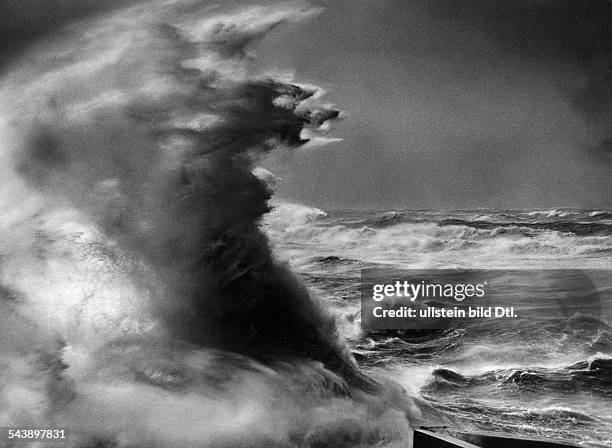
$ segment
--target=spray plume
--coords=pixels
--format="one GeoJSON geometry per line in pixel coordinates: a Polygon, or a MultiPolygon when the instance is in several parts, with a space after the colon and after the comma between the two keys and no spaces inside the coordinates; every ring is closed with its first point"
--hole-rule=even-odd
{"type": "Polygon", "coordinates": [[[254,7],[227,14],[199,2],[158,1],[79,20],[32,46],[18,63],[11,65],[4,79],[0,99],[3,105],[3,165],[1,270],[3,325],[0,330],[2,374],[0,425],[58,424],[76,428],[82,445],[135,446],[300,446],[392,444],[406,435],[408,405],[398,388],[381,386],[361,374],[338,333],[334,321],[285,266],[275,261],[259,224],[273,192],[255,163],[270,151],[302,146],[340,112],[321,102],[317,89],[258,75],[250,69],[249,45],[278,25],[303,19],[317,12],[297,7],[254,7]]]}

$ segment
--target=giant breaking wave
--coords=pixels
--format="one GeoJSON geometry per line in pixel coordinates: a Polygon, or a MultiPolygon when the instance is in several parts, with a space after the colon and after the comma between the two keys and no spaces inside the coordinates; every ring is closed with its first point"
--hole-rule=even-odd
{"type": "Polygon", "coordinates": [[[256,164],[268,151],[299,147],[324,130],[340,112],[322,102],[320,90],[254,72],[248,46],[278,25],[311,16],[317,12],[299,7],[253,7],[229,12],[199,1],[164,1],[158,0],[78,20],[36,42],[5,66],[0,91],[1,117],[0,260],[0,426],[63,426],[73,430],[73,446],[393,446],[408,436],[408,413],[415,411],[398,388],[373,381],[359,372],[331,317],[286,267],[274,260],[266,238],[259,227],[272,191],[256,164]]]}

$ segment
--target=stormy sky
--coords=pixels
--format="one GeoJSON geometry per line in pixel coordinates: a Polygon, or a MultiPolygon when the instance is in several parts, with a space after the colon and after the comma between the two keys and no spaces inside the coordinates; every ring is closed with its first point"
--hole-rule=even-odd
{"type": "MultiPolygon", "coordinates": [[[[325,208],[380,207],[441,208],[608,207],[612,205],[612,4],[607,0],[529,0],[411,1],[313,0],[308,3],[325,8],[315,19],[278,28],[257,46],[257,64],[264,70],[294,71],[297,79],[328,87],[328,98],[346,112],[346,119],[337,125],[333,135],[344,139],[341,143],[276,155],[265,166],[281,177],[280,196],[325,208]]],[[[134,0],[3,0],[0,6],[0,66],[4,71],[24,47],[78,19],[134,0]]],[[[218,7],[261,1],[230,1],[218,7]]]]}
{"type": "Polygon", "coordinates": [[[79,19],[102,13],[111,9],[135,3],[139,0],[0,0],[0,70],[22,52],[27,46],[35,44],[38,40],[55,33],[61,32],[64,27],[79,19]]]}
{"type": "Polygon", "coordinates": [[[361,207],[451,208],[604,207],[612,205],[612,131],[612,3],[607,0],[547,0],[395,1],[318,0],[310,3],[326,8],[316,19],[292,29],[278,29],[257,51],[262,68],[296,69],[297,77],[328,86],[329,98],[347,112],[347,119],[338,125],[335,132],[344,142],[283,156],[269,162],[270,169],[283,178],[280,195],[326,208],[361,207]]]}

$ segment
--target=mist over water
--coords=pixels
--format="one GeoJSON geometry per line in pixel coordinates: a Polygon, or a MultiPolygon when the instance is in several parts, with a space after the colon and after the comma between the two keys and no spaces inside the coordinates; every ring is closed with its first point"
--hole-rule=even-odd
{"type": "Polygon", "coordinates": [[[2,176],[0,197],[3,213],[0,225],[0,426],[62,426],[71,429],[75,446],[393,446],[409,437],[409,417],[419,413],[397,385],[389,381],[376,381],[361,373],[333,318],[287,267],[275,260],[259,221],[269,210],[270,176],[255,165],[270,150],[287,151],[317,137],[340,112],[323,101],[321,90],[253,71],[249,45],[275,27],[315,16],[316,12],[298,6],[258,7],[228,11],[196,1],[155,1],[76,20],[58,31],[54,30],[5,65],[0,91],[2,176]]]}

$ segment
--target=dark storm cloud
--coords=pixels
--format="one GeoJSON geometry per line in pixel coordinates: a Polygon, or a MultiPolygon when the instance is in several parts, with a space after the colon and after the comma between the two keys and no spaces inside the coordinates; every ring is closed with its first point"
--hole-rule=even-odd
{"type": "Polygon", "coordinates": [[[459,1],[434,2],[430,7],[432,16],[453,22],[477,32],[481,31],[493,37],[498,48],[506,54],[526,59],[525,65],[532,63],[539,65],[556,64],[558,71],[557,86],[570,102],[573,108],[587,119],[596,138],[601,141],[595,145],[595,150],[609,155],[612,135],[612,3],[608,0],[518,0],[495,2],[483,0],[459,1]],[[569,69],[578,75],[575,79],[568,78],[565,71],[569,69]]]}
{"type": "Polygon", "coordinates": [[[0,66],[9,60],[25,46],[47,34],[54,32],[73,21],[130,3],[134,3],[138,0],[2,0],[0,4],[0,66]]]}
{"type": "Polygon", "coordinates": [[[455,20],[476,30],[488,30],[499,38],[501,46],[509,50],[527,53],[542,57],[552,56],[581,62],[603,55],[609,56],[612,52],[610,45],[612,12],[612,3],[607,0],[511,0],[497,1],[471,0],[469,1],[453,1],[433,2],[430,6],[432,14],[438,17],[455,20]]]}
{"type": "Polygon", "coordinates": [[[270,164],[270,169],[286,180],[279,191],[289,197],[330,208],[349,206],[438,208],[491,207],[509,208],[574,206],[599,207],[611,204],[610,155],[612,103],[612,2],[600,0],[469,0],[381,0],[377,2],[348,0],[311,0],[326,10],[312,28],[296,37],[284,35],[271,44],[269,60],[285,59],[303,77],[331,82],[330,93],[351,117],[338,126],[337,134],[345,139],[335,151],[295,156],[292,172],[270,164]],[[305,179],[294,172],[314,173],[305,179]],[[361,164],[366,157],[367,169],[361,164]]]}

